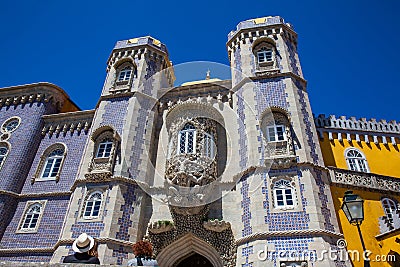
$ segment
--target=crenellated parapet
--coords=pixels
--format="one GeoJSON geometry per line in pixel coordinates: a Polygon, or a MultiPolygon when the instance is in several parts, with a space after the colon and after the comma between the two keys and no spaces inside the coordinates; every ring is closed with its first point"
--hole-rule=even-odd
{"type": "Polygon", "coordinates": [[[324,138],[323,132],[327,133],[329,140],[334,140],[334,134],[337,135],[337,140],[342,141],[346,138],[350,143],[353,139],[357,142],[365,141],[367,143],[371,142],[369,137],[372,137],[372,141],[376,144],[380,143],[387,144],[390,142],[395,145],[399,142],[400,134],[400,124],[393,120],[388,122],[385,120],[378,121],[373,118],[369,120],[365,118],[357,119],[354,117],[347,118],[346,116],[341,116],[337,118],[334,114],[327,117],[323,113],[314,119],[320,139],[324,138]]]}
{"type": "Polygon", "coordinates": [[[45,125],[44,126],[41,133],[44,135],[48,134],[49,136],[61,134],[65,134],[69,133],[73,134],[75,131],[79,133],[83,131],[87,133],[92,123],[93,117],[95,112],[93,109],[88,111],[84,111],[63,113],[59,114],[49,115],[44,115],[43,117],[45,125]]]}
{"type": "Polygon", "coordinates": [[[55,106],[58,110],[62,110],[66,106],[68,106],[68,109],[74,111],[79,109],[69,98],[69,96],[59,87],[53,84],[45,82],[41,82],[39,83],[29,84],[3,88],[0,89],[0,108],[5,106],[9,106],[22,104],[43,103],[50,103],[55,106]]]}

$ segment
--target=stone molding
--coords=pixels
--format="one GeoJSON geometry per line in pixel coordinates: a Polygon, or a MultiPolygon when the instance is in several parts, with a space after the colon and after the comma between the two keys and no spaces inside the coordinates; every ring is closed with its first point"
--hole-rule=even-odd
{"type": "MultiPolygon", "coordinates": [[[[61,239],[52,247],[48,247],[28,248],[16,248],[4,249],[0,249],[0,255],[8,254],[23,253],[53,253],[59,246],[64,245],[69,245],[73,243],[75,239],[61,239]]],[[[120,245],[128,247],[132,247],[134,243],[135,242],[131,242],[123,240],[113,238],[105,237],[100,237],[95,239],[102,244],[112,243],[113,244],[120,245]]]]}
{"type": "Polygon", "coordinates": [[[388,122],[385,120],[378,121],[373,118],[369,120],[365,118],[357,119],[354,117],[346,118],[346,116],[341,116],[337,118],[334,114],[327,117],[321,113],[318,117],[314,117],[314,121],[320,138],[324,139],[323,132],[327,132],[329,140],[334,140],[333,133],[337,133],[338,135],[337,139],[341,141],[346,138],[350,143],[355,137],[354,141],[361,142],[361,136],[363,136],[365,142],[369,144],[369,136],[373,136],[373,142],[377,144],[379,143],[378,136],[380,136],[383,144],[387,144],[390,141],[393,145],[397,145],[396,138],[400,139],[400,123],[393,121],[388,122]]]}
{"type": "Polygon", "coordinates": [[[238,245],[239,246],[252,241],[264,239],[269,239],[278,237],[291,236],[289,237],[298,236],[327,236],[340,239],[344,237],[343,234],[330,231],[321,229],[310,229],[308,230],[298,230],[280,231],[262,232],[258,232],[242,238],[236,240],[236,245],[238,245]]]}
{"type": "Polygon", "coordinates": [[[36,102],[49,103],[54,104],[52,105],[56,106],[60,111],[66,101],[69,100],[69,96],[65,93],[63,89],[53,84],[44,82],[37,83],[17,86],[1,88],[0,103],[0,107],[7,106],[23,104],[28,104],[36,102]]]}
{"type": "Polygon", "coordinates": [[[68,196],[72,194],[72,192],[71,191],[49,192],[39,193],[21,194],[16,193],[8,191],[2,190],[0,190],[0,195],[7,195],[18,198],[34,198],[43,197],[62,196],[68,196]]]}
{"type": "Polygon", "coordinates": [[[374,174],[375,173],[366,173],[347,170],[330,167],[329,166],[331,183],[337,185],[358,188],[366,188],[372,190],[382,191],[386,193],[389,191],[390,192],[397,195],[400,195],[400,179],[392,177],[374,174]]]}
{"type": "Polygon", "coordinates": [[[42,135],[50,134],[48,135],[51,136],[54,134],[59,135],[57,134],[63,133],[64,135],[69,131],[72,135],[76,130],[79,134],[83,130],[86,134],[91,126],[95,110],[90,110],[88,111],[82,111],[63,113],[51,115],[46,115],[42,116],[43,120],[44,120],[45,124],[42,130],[42,135]]]}

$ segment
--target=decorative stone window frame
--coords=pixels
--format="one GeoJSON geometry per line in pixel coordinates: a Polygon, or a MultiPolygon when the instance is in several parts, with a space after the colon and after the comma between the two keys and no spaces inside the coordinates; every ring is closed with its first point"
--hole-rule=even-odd
{"type": "Polygon", "coordinates": [[[276,70],[277,68],[277,51],[275,41],[270,38],[266,37],[258,39],[253,43],[252,49],[253,55],[255,58],[254,62],[256,62],[256,70],[264,71],[267,70],[276,70]],[[259,62],[259,53],[263,51],[271,51],[272,55],[270,60],[262,62],[259,62]]]}
{"type": "Polygon", "coordinates": [[[103,221],[103,214],[105,209],[105,205],[107,196],[107,189],[106,185],[101,187],[86,187],[83,200],[79,210],[79,215],[80,213],[78,220],[80,222],[94,222],[103,221]],[[86,209],[87,203],[87,202],[91,196],[96,193],[101,193],[102,197],[102,199],[100,207],[98,216],[94,217],[85,217],[84,214],[86,209]]]}
{"type": "Polygon", "coordinates": [[[114,167],[116,155],[121,141],[120,135],[117,132],[112,126],[102,126],[94,131],[91,137],[93,147],[93,151],[92,158],[88,170],[91,172],[95,171],[104,172],[112,172],[114,167]],[[97,157],[98,149],[99,145],[106,139],[112,140],[112,146],[111,151],[109,157],[97,157]]]}
{"type": "Polygon", "coordinates": [[[365,173],[370,173],[370,169],[365,154],[360,150],[354,147],[349,147],[344,151],[344,155],[348,169],[352,171],[355,171],[365,173]],[[349,158],[348,153],[351,151],[355,151],[359,153],[362,157],[360,158],[353,158],[358,160],[356,162],[357,168],[357,170],[355,170],[351,169],[350,161],[349,158]],[[358,161],[362,161],[365,166],[366,171],[360,170],[362,169],[359,164],[360,162],[358,161]]]}
{"type": "Polygon", "coordinates": [[[123,87],[127,85],[130,86],[135,78],[137,78],[137,72],[136,64],[132,61],[129,59],[125,59],[115,64],[115,71],[114,88],[116,89],[120,89],[117,87],[123,87]],[[129,79],[125,80],[119,80],[120,73],[129,68],[131,69],[131,73],[129,79]]]}
{"type": "Polygon", "coordinates": [[[263,136],[264,143],[266,144],[265,150],[267,154],[266,157],[281,157],[294,156],[295,154],[293,143],[293,139],[292,135],[291,128],[290,118],[287,111],[281,108],[272,108],[264,111],[261,116],[261,129],[263,136]],[[268,129],[277,126],[284,126],[284,135],[283,140],[269,141],[269,136],[268,129]]]}
{"type": "Polygon", "coordinates": [[[33,233],[37,233],[40,223],[42,219],[47,201],[48,200],[36,200],[34,201],[27,201],[23,212],[19,222],[18,227],[16,231],[17,234],[33,233]],[[38,205],[38,203],[41,207],[40,213],[35,227],[36,228],[22,228],[23,225],[25,221],[27,214],[31,208],[35,205],[38,205]]]}
{"type": "Polygon", "coordinates": [[[0,163],[0,171],[4,165],[4,163],[8,157],[9,154],[11,149],[11,144],[8,142],[4,141],[0,141],[0,148],[5,147],[7,149],[7,153],[5,155],[1,155],[0,158],[2,158],[1,162],[0,163]]]}
{"type": "Polygon", "coordinates": [[[35,182],[46,181],[54,181],[59,182],[60,178],[60,176],[68,151],[66,144],[62,143],[56,143],[52,145],[51,145],[44,151],[40,157],[40,159],[34,175],[31,180],[31,183],[34,184],[35,182]],[[42,178],[43,170],[44,172],[45,165],[50,154],[57,149],[61,149],[64,151],[58,172],[55,177],[46,178],[42,178]]]}
{"type": "Polygon", "coordinates": [[[270,183],[268,193],[269,191],[269,198],[270,210],[272,213],[287,212],[297,212],[302,210],[301,201],[299,201],[300,198],[299,193],[299,189],[298,176],[294,174],[292,175],[285,175],[273,176],[269,178],[270,183]],[[289,182],[291,186],[293,199],[293,206],[285,206],[281,207],[277,206],[275,192],[275,184],[282,180],[289,182]]]}
{"type": "Polygon", "coordinates": [[[17,116],[13,116],[4,121],[2,125],[1,126],[1,132],[4,134],[9,134],[13,132],[20,126],[21,122],[21,118],[17,116]],[[9,123],[13,121],[17,121],[17,125],[11,130],[7,130],[6,128],[9,123]]]}

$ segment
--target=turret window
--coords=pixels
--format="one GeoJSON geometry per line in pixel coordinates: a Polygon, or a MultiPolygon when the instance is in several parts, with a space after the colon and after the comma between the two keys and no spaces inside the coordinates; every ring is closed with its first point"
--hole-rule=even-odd
{"type": "Polygon", "coordinates": [[[282,208],[293,207],[295,204],[295,200],[294,189],[290,182],[286,180],[280,180],[276,182],[275,182],[273,187],[274,195],[275,207],[278,208],[282,208]]]}
{"type": "Polygon", "coordinates": [[[267,133],[268,141],[270,142],[285,141],[286,139],[285,130],[285,126],[283,125],[273,125],[267,127],[267,133]]]}
{"type": "Polygon", "coordinates": [[[346,152],[346,159],[349,169],[353,171],[364,172],[369,172],[367,161],[364,155],[359,151],[355,149],[351,149],[346,152]]]}
{"type": "Polygon", "coordinates": [[[190,154],[195,153],[196,137],[196,131],[195,127],[191,124],[187,123],[184,127],[179,133],[178,139],[179,141],[178,148],[179,146],[178,153],[179,154],[190,154]]]}
{"type": "Polygon", "coordinates": [[[122,69],[119,74],[118,79],[118,81],[129,81],[129,80],[131,77],[132,72],[132,68],[131,67],[127,67],[123,69],[122,69]]]}
{"type": "Polygon", "coordinates": [[[113,141],[110,139],[108,138],[99,143],[98,148],[96,155],[97,158],[107,158],[110,156],[113,144],[113,141]]]}
{"type": "Polygon", "coordinates": [[[86,201],[84,211],[83,218],[86,219],[91,219],[96,218],[99,216],[103,198],[103,193],[99,191],[95,191],[89,195],[86,201]]]}
{"type": "Polygon", "coordinates": [[[272,62],[273,60],[273,53],[272,49],[269,49],[265,47],[262,47],[257,53],[258,63],[272,62]]]}

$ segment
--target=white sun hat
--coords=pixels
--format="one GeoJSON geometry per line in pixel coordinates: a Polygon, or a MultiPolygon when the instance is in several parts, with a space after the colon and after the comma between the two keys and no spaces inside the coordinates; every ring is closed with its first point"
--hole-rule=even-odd
{"type": "Polygon", "coordinates": [[[94,240],[92,236],[85,234],[87,233],[82,233],[73,243],[72,247],[73,251],[77,252],[78,253],[84,253],[90,250],[94,245],[94,240]]]}

